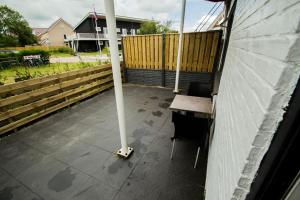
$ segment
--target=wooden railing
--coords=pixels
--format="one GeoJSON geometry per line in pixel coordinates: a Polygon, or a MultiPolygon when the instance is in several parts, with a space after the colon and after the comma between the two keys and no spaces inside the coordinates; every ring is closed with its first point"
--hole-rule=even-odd
{"type": "Polygon", "coordinates": [[[104,65],[98,67],[88,68],[80,70],[28,80],[7,85],[0,86],[0,135],[9,131],[14,130],[19,127],[32,121],[72,104],[98,93],[110,88],[113,87],[113,82],[111,66],[109,65],[104,65]]]}
{"type": "MultiPolygon", "coordinates": [[[[127,36],[123,37],[123,43],[125,62],[126,68],[133,69],[154,69],[159,70],[163,69],[168,70],[175,70],[176,68],[178,45],[178,41],[179,35],[174,33],[164,34],[145,35],[127,36]]],[[[183,46],[181,56],[181,71],[194,72],[211,72],[215,63],[222,32],[218,31],[210,31],[208,32],[184,33],[183,42],[183,46]]]]}

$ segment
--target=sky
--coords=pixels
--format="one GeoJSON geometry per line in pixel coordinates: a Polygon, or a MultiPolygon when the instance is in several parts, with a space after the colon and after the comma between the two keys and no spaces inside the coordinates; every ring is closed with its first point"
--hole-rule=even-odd
{"type": "MultiPolygon", "coordinates": [[[[57,19],[61,17],[72,25],[75,26],[88,12],[93,11],[93,6],[97,12],[105,13],[104,2],[103,0],[0,0],[1,5],[6,5],[20,12],[28,22],[31,27],[48,27],[57,19]]],[[[153,19],[164,22],[170,19],[173,23],[173,28],[178,30],[180,21],[181,7],[181,0],[115,0],[115,5],[116,15],[149,19],[153,19]]],[[[205,17],[213,6],[214,3],[203,0],[186,0],[186,10],[184,30],[186,32],[192,32],[205,17]]],[[[209,19],[203,30],[211,23],[222,9],[224,5],[221,5],[214,15],[210,15],[205,19],[209,19]]]]}

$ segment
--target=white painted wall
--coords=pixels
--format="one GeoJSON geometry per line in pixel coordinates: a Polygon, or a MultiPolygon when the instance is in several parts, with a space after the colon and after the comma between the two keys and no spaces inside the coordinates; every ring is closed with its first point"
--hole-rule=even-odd
{"type": "Polygon", "coordinates": [[[238,0],[226,59],[220,85],[219,93],[217,101],[216,126],[209,153],[206,186],[206,200],[214,200],[245,199],[261,161],[268,148],[279,123],[282,119],[283,113],[298,80],[300,72],[300,0],[238,0]]]}

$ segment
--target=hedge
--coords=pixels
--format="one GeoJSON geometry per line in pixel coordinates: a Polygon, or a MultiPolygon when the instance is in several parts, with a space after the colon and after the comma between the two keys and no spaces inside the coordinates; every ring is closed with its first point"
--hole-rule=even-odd
{"type": "Polygon", "coordinates": [[[23,59],[24,56],[33,55],[40,55],[41,57],[41,59],[39,63],[44,64],[48,64],[49,62],[49,58],[50,54],[48,51],[42,50],[23,50],[16,53],[0,53],[0,66],[3,70],[3,68],[7,68],[13,65],[23,64],[26,65],[27,63],[23,59]]]}

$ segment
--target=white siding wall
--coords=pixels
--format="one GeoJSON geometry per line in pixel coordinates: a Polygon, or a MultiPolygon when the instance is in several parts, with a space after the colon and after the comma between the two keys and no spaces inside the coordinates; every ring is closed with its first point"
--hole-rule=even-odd
{"type": "Polygon", "coordinates": [[[206,186],[206,200],[221,200],[244,199],[249,190],[262,158],[269,146],[272,138],[282,117],[298,79],[300,71],[300,0],[238,0],[226,59],[217,100],[216,127],[209,153],[206,186]]]}

